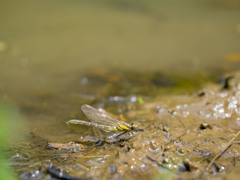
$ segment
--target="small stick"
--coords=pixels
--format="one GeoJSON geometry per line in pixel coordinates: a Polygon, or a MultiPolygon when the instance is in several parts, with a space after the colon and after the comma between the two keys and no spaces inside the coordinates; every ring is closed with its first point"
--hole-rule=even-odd
{"type": "Polygon", "coordinates": [[[187,128],[183,122],[175,116],[174,117],[173,112],[168,111],[169,114],[174,118],[186,129],[187,129],[187,128]]]}
{"type": "Polygon", "coordinates": [[[171,141],[165,144],[166,145],[167,145],[173,142],[178,139],[179,139],[185,135],[189,133],[189,130],[179,136],[171,140],[169,140],[171,141]]]}
{"type": "Polygon", "coordinates": [[[214,157],[206,168],[206,170],[210,170],[209,169],[217,159],[218,159],[230,148],[233,144],[233,142],[237,137],[240,133],[240,129],[228,143],[225,149],[214,157]]]}

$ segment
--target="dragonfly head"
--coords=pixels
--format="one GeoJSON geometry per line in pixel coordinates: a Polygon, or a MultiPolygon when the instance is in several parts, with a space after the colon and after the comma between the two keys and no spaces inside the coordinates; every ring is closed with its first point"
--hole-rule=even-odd
{"type": "Polygon", "coordinates": [[[136,129],[137,127],[137,125],[133,123],[131,123],[131,127],[132,129],[136,129]]]}

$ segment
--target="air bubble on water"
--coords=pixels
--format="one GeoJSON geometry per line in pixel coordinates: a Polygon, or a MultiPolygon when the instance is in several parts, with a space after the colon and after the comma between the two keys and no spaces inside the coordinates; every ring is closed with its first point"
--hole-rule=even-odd
{"type": "Polygon", "coordinates": [[[219,93],[219,96],[222,98],[226,97],[228,94],[227,92],[223,93],[219,93]]]}
{"type": "Polygon", "coordinates": [[[178,165],[173,165],[173,168],[177,169],[178,167],[178,165]]]}
{"type": "Polygon", "coordinates": [[[132,164],[130,168],[132,169],[130,170],[135,170],[135,168],[132,164]]]}
{"type": "Polygon", "coordinates": [[[226,113],[225,116],[227,118],[231,118],[231,113],[226,113]]]}
{"type": "Polygon", "coordinates": [[[217,110],[221,109],[224,105],[223,101],[222,103],[219,103],[216,105],[215,106],[213,109],[215,111],[219,111],[217,110]]]}
{"type": "Polygon", "coordinates": [[[146,164],[142,163],[144,164],[142,164],[139,166],[143,169],[146,169],[146,164]]]}
{"type": "Polygon", "coordinates": [[[177,109],[181,109],[181,105],[177,105],[176,108],[177,109]]]}
{"type": "Polygon", "coordinates": [[[239,116],[240,112],[240,107],[239,107],[235,108],[236,115],[237,113],[239,116]]]}
{"type": "Polygon", "coordinates": [[[228,105],[228,109],[231,110],[237,108],[237,104],[232,102],[231,101],[228,105]]]}
{"type": "Polygon", "coordinates": [[[224,113],[224,108],[220,108],[222,109],[219,109],[219,113],[222,114],[224,113]]]}
{"type": "Polygon", "coordinates": [[[240,118],[239,116],[236,120],[237,125],[240,125],[240,118]]]}
{"type": "Polygon", "coordinates": [[[189,116],[190,112],[189,114],[189,111],[183,111],[183,117],[187,118],[185,117],[189,116]]]}

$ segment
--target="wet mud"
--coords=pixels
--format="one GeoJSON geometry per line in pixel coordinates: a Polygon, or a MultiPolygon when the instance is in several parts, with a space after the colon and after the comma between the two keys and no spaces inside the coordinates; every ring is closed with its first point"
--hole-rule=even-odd
{"type": "MultiPolygon", "coordinates": [[[[157,95],[159,91],[159,86],[166,86],[173,89],[177,83],[165,78],[158,80],[154,77],[150,88],[154,87],[154,96],[145,95],[140,97],[140,91],[136,92],[141,82],[134,86],[131,80],[123,80],[121,76],[116,75],[93,76],[95,75],[81,77],[81,83],[86,84],[86,90],[91,81],[97,81],[104,84],[98,94],[85,94],[84,98],[88,98],[88,103],[97,108],[104,109],[113,114],[120,120],[136,124],[142,131],[133,130],[128,132],[106,133],[94,129],[71,125],[63,125],[67,132],[62,132],[66,138],[61,141],[53,136],[49,138],[39,133],[34,131],[27,135],[28,141],[15,144],[7,148],[6,153],[9,158],[8,164],[13,168],[20,179],[101,179],[215,179],[236,179],[239,175],[240,161],[239,157],[240,145],[238,134],[240,129],[240,73],[235,73],[225,77],[225,81],[220,84],[211,82],[204,84],[203,88],[196,88],[193,92],[186,95],[165,95],[157,95]],[[118,96],[111,90],[117,85],[122,88],[114,89],[119,91],[118,96]],[[125,91],[131,89],[131,93],[125,91]]],[[[82,115],[76,114],[69,115],[69,119],[75,117],[87,119],[82,115]]]]}

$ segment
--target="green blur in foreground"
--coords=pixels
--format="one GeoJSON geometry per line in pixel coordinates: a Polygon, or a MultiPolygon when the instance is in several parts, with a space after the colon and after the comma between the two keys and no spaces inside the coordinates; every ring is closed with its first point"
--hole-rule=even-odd
{"type": "Polygon", "coordinates": [[[0,179],[12,180],[16,179],[13,173],[9,167],[5,165],[6,159],[6,157],[4,157],[4,148],[6,144],[10,139],[11,141],[11,135],[16,136],[18,136],[18,133],[16,134],[15,132],[18,132],[17,125],[18,127],[19,125],[21,120],[19,115],[16,109],[6,105],[0,104],[0,179]],[[12,132],[13,132],[15,133],[13,135],[12,132]]]}

